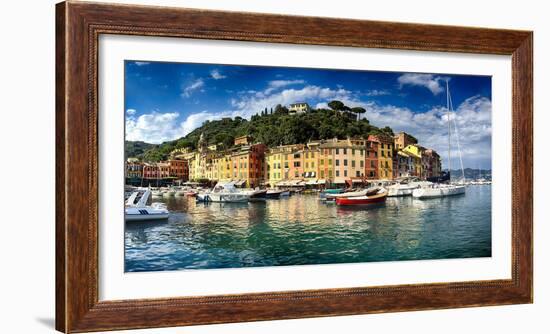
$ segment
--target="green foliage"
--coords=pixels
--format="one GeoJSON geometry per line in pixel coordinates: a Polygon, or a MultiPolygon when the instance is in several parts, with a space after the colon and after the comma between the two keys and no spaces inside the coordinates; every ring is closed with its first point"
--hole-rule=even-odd
{"type": "Polygon", "coordinates": [[[333,110],[336,111],[340,111],[344,110],[345,105],[340,101],[336,100],[335,100],[328,102],[328,106],[333,110]]]}
{"type": "Polygon", "coordinates": [[[366,137],[370,134],[377,133],[393,135],[393,130],[388,127],[380,129],[370,124],[366,118],[355,120],[346,115],[352,112],[359,114],[365,113],[363,108],[348,108],[339,101],[331,101],[332,107],[343,112],[335,112],[329,109],[314,109],[310,112],[289,115],[286,107],[277,104],[272,113],[265,109],[252,117],[250,121],[239,117],[204,122],[202,126],[194,130],[182,138],[157,145],[135,142],[126,142],[127,147],[138,147],[143,144],[150,145],[140,151],[133,150],[136,156],[147,161],[158,161],[167,159],[171,151],[177,148],[187,148],[196,149],[200,135],[203,134],[208,145],[216,144],[221,149],[227,149],[233,146],[234,138],[246,135],[251,136],[254,142],[261,142],[270,147],[307,142],[313,140],[338,138],[343,139],[350,137],[366,137]]]}

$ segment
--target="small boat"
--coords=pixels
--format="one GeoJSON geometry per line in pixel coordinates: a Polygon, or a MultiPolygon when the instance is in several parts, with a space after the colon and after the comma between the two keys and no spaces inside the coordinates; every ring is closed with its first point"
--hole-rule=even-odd
{"type": "Polygon", "coordinates": [[[198,191],[192,189],[190,190],[185,191],[185,196],[190,197],[195,197],[198,193],[198,191]]]}
{"type": "Polygon", "coordinates": [[[138,197],[140,195],[140,191],[134,192],[128,199],[126,203],[125,212],[125,222],[138,221],[163,220],[167,220],[169,216],[169,212],[164,204],[156,202],[148,206],[146,204],[148,200],[152,193],[150,189],[146,189],[141,195],[141,196],[136,204],[135,201],[138,197]]]}
{"type": "Polygon", "coordinates": [[[271,189],[266,191],[266,198],[269,199],[279,199],[283,197],[287,197],[290,196],[290,191],[286,190],[279,190],[271,189]]]}
{"type": "Polygon", "coordinates": [[[163,195],[163,191],[159,189],[154,189],[156,190],[152,190],[152,197],[162,197],[163,195]]]}
{"type": "Polygon", "coordinates": [[[255,189],[257,190],[252,190],[252,193],[249,199],[252,201],[265,200],[267,197],[267,190],[265,189],[255,189]]]}
{"type": "Polygon", "coordinates": [[[345,190],[341,188],[337,188],[333,189],[326,189],[322,192],[325,194],[339,194],[344,192],[345,190]]]}
{"type": "Polygon", "coordinates": [[[174,197],[176,193],[176,190],[173,188],[169,188],[163,193],[163,197],[174,197]]]}
{"type": "Polygon", "coordinates": [[[217,202],[232,203],[247,202],[252,195],[254,191],[242,191],[236,188],[233,183],[220,183],[219,181],[211,191],[200,193],[196,195],[197,201],[204,202],[217,202]]]}
{"type": "Polygon", "coordinates": [[[387,190],[383,189],[379,189],[375,194],[371,195],[360,196],[354,197],[340,197],[335,199],[336,204],[340,206],[363,206],[367,205],[380,204],[385,202],[388,194],[387,190]]]}
{"type": "Polygon", "coordinates": [[[370,188],[354,191],[345,192],[336,194],[325,194],[326,201],[327,200],[333,200],[337,198],[350,197],[366,196],[373,193],[377,193],[376,192],[381,189],[377,187],[375,188],[370,188]]]}

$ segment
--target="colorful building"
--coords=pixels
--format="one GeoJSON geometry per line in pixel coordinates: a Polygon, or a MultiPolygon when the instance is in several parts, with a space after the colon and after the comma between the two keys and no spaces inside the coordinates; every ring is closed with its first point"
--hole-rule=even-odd
{"type": "Polygon", "coordinates": [[[379,178],[378,173],[379,168],[378,163],[379,165],[378,158],[378,147],[379,143],[376,141],[372,141],[366,140],[365,167],[365,176],[367,180],[376,180],[379,178]]]}
{"type": "Polygon", "coordinates": [[[188,162],[185,160],[170,160],[168,161],[169,167],[169,176],[182,181],[188,181],[189,179],[189,173],[188,162]]]}
{"type": "Polygon", "coordinates": [[[394,147],[397,152],[397,150],[401,150],[403,149],[409,145],[418,143],[417,142],[417,140],[412,136],[404,132],[401,132],[394,136],[394,147]]]}
{"type": "Polygon", "coordinates": [[[426,163],[424,177],[426,178],[437,177],[441,176],[442,169],[441,166],[441,159],[439,155],[435,150],[431,149],[428,149],[424,151],[424,155],[426,158],[426,163]]]}
{"type": "Polygon", "coordinates": [[[393,167],[394,145],[394,141],[392,137],[385,135],[369,135],[368,140],[372,142],[376,142],[378,146],[378,178],[382,180],[389,180],[393,179],[393,167]]]}
{"type": "Polygon", "coordinates": [[[425,150],[425,148],[416,144],[410,144],[405,147],[402,151],[407,153],[412,159],[412,165],[409,171],[411,177],[412,176],[423,177],[423,153],[425,150]]]}
{"type": "Polygon", "coordinates": [[[323,160],[328,161],[332,160],[333,163],[334,177],[328,177],[330,183],[341,184],[358,182],[361,183],[365,180],[365,163],[366,139],[350,139],[340,140],[336,139],[322,141],[319,149],[328,149],[331,154],[323,154],[323,160]]]}

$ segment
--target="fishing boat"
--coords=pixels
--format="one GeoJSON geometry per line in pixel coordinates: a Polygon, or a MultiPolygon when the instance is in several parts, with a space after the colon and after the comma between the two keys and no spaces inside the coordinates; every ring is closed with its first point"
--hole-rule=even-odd
{"type": "Polygon", "coordinates": [[[381,204],[385,202],[388,194],[388,191],[382,188],[377,191],[373,195],[368,195],[352,197],[339,197],[335,199],[336,204],[340,206],[365,206],[377,204],[381,204]]]}
{"type": "Polygon", "coordinates": [[[152,193],[150,189],[146,189],[143,191],[136,191],[130,196],[126,202],[125,213],[125,222],[140,221],[163,220],[169,219],[169,212],[163,203],[154,202],[148,207],[147,202],[152,193]],[[137,203],[135,203],[136,199],[141,195],[137,203]]]}
{"type": "Polygon", "coordinates": [[[196,195],[197,201],[206,202],[242,203],[243,202],[247,202],[254,192],[248,191],[241,191],[235,187],[234,183],[223,183],[219,182],[211,191],[200,193],[196,195]]]}
{"type": "MultiPolygon", "coordinates": [[[[449,89],[449,85],[447,80],[446,84],[447,102],[447,115],[448,137],[448,163],[449,177],[448,184],[432,184],[418,188],[413,190],[412,195],[415,198],[421,199],[436,198],[457,195],[465,194],[466,186],[462,183],[453,183],[451,179],[451,115],[453,111],[451,95],[449,89]]],[[[464,170],[463,166],[462,157],[460,150],[460,144],[458,132],[455,120],[453,116],[454,127],[456,135],[457,145],[462,173],[462,180],[465,180],[464,170]]]]}

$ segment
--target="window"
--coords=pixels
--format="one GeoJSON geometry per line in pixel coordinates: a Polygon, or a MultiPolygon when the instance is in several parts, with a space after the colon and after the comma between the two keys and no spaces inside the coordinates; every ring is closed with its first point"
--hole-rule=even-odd
{"type": "Polygon", "coordinates": [[[356,171],[356,177],[360,177],[360,171],[356,171]]]}
{"type": "Polygon", "coordinates": [[[374,153],[374,157],[377,158],[378,156],[378,154],[376,150],[374,153]]]}
{"type": "Polygon", "coordinates": [[[343,154],[346,155],[347,154],[347,150],[345,147],[343,150],[343,154]]]}
{"type": "Polygon", "coordinates": [[[344,170],[344,177],[347,177],[347,170],[344,170]]]}
{"type": "Polygon", "coordinates": [[[353,160],[351,161],[352,165],[351,164],[352,168],[355,168],[355,160],[353,160]]]}
{"type": "Polygon", "coordinates": [[[297,178],[299,175],[298,171],[295,171],[295,177],[297,178]]]}
{"type": "Polygon", "coordinates": [[[314,168],[315,167],[315,163],[313,162],[311,162],[311,168],[314,168]]]}
{"type": "Polygon", "coordinates": [[[339,170],[336,170],[335,172],[335,176],[338,177],[339,177],[339,170]]]}
{"type": "Polygon", "coordinates": [[[363,156],[364,152],[364,151],[362,148],[360,151],[360,155],[363,156]]]}
{"type": "Polygon", "coordinates": [[[352,149],[352,155],[355,155],[355,149],[352,149]]]}
{"type": "Polygon", "coordinates": [[[320,171],[320,177],[323,178],[324,178],[324,171],[320,171]]]}
{"type": "Polygon", "coordinates": [[[343,160],[344,166],[348,166],[348,160],[346,159],[343,160]]]}
{"type": "Polygon", "coordinates": [[[335,150],[335,154],[338,155],[339,154],[339,150],[337,147],[335,150]]]}
{"type": "Polygon", "coordinates": [[[384,151],[381,151],[381,157],[385,157],[384,151]]]}
{"type": "Polygon", "coordinates": [[[335,160],[336,166],[339,166],[340,164],[340,160],[338,159],[335,160]]]}
{"type": "Polygon", "coordinates": [[[300,161],[295,161],[294,163],[294,167],[300,167],[300,161]]]}
{"type": "Polygon", "coordinates": [[[329,178],[332,178],[333,172],[332,174],[332,170],[329,170],[328,172],[329,178]]]}
{"type": "Polygon", "coordinates": [[[305,168],[309,168],[309,164],[307,161],[305,164],[305,168]]]}
{"type": "Polygon", "coordinates": [[[364,162],[362,159],[360,162],[360,167],[363,168],[364,166],[364,162]]]}
{"type": "Polygon", "coordinates": [[[300,153],[295,153],[294,156],[295,159],[299,159],[300,157],[300,153]]]}
{"type": "Polygon", "coordinates": [[[288,161],[285,161],[284,166],[285,168],[289,168],[289,164],[288,161]]]}
{"type": "Polygon", "coordinates": [[[324,165],[324,161],[322,158],[320,161],[320,165],[324,165]]]}
{"type": "Polygon", "coordinates": [[[332,166],[332,159],[329,159],[328,162],[329,166],[332,166]]]}

